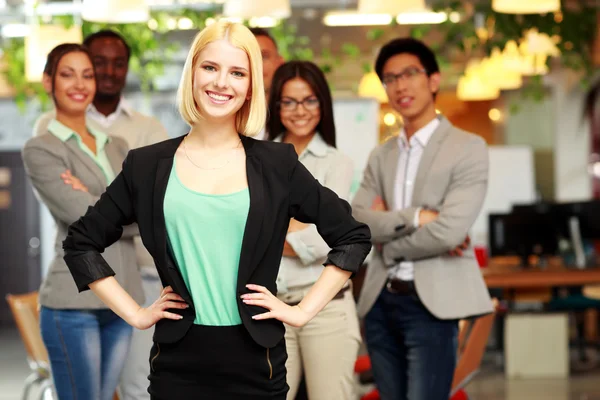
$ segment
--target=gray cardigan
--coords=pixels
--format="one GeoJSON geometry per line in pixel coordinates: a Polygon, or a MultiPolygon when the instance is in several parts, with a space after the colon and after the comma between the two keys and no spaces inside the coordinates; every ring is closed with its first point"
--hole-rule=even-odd
{"type": "MultiPolygon", "coordinates": [[[[49,133],[31,139],[25,144],[22,154],[26,172],[33,185],[38,198],[47,206],[56,223],[55,255],[51,263],[48,273],[41,286],[39,296],[41,305],[51,308],[62,309],[101,309],[108,308],[90,291],[79,293],[63,258],[62,242],[66,236],[68,226],[84,215],[88,207],[95,203],[106,188],[106,179],[100,167],[86,154],[79,148],[76,138],[72,137],[65,142],[49,133]],[[87,186],[89,192],[76,191],[62,181],[60,175],[67,169],[87,186]]],[[[128,293],[140,304],[144,302],[144,298],[140,273],[137,265],[133,237],[139,234],[136,224],[125,227],[122,238],[104,251],[103,256],[116,272],[116,278],[128,293]]],[[[116,176],[121,170],[122,163],[128,153],[128,146],[123,139],[111,136],[109,141],[105,146],[105,151],[116,176]]]]}

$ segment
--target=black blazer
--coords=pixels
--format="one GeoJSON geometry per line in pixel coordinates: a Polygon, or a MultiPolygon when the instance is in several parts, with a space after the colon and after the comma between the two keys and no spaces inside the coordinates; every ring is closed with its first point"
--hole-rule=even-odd
{"type": "MultiPolygon", "coordinates": [[[[282,339],[285,330],[283,324],[275,319],[256,321],[250,317],[266,311],[263,307],[244,305],[239,296],[250,291],[244,285],[251,283],[266,286],[272,293],[276,293],[276,280],[290,218],[316,225],[319,232],[332,249],[326,262],[356,273],[371,248],[369,227],[352,219],[350,206],[332,191],[320,185],[299,161],[292,145],[261,141],[241,136],[246,155],[246,166],[250,197],[250,207],[242,244],[237,282],[237,304],[244,325],[254,340],[261,346],[273,347],[282,339]]],[[[154,341],[164,343],[172,343],[182,338],[193,323],[195,314],[193,302],[172,254],[168,250],[163,207],[164,198],[175,153],[183,138],[180,137],[130,151],[123,164],[123,169],[94,206],[88,208],[87,213],[69,227],[68,234],[63,243],[65,254],[64,258],[80,291],[89,290],[88,285],[101,278],[115,275],[113,271],[101,255],[104,249],[119,239],[125,226],[137,222],[143,243],[153,257],[163,285],[172,287],[191,307],[184,309],[169,310],[183,315],[182,321],[163,319],[156,324],[154,341]]]]}

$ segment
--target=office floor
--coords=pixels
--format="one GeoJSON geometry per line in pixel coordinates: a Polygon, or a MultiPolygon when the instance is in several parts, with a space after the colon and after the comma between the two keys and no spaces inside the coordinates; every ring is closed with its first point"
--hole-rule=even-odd
{"type": "MultiPolygon", "coordinates": [[[[600,400],[600,367],[588,372],[573,374],[569,380],[554,379],[548,380],[505,380],[502,370],[493,363],[488,361],[483,366],[482,371],[466,389],[473,400],[600,400]]],[[[13,400],[20,399],[23,381],[28,376],[28,367],[26,360],[25,351],[16,330],[12,329],[0,329],[0,400],[13,400]]],[[[37,397],[31,395],[32,399],[37,397]]]]}

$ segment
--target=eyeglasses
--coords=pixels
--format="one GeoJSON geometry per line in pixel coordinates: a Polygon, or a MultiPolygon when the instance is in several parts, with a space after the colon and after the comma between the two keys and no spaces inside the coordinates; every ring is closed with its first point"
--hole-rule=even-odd
{"type": "Polygon", "coordinates": [[[310,97],[300,101],[293,99],[285,99],[278,102],[278,103],[282,110],[287,111],[292,111],[296,110],[299,105],[303,105],[304,109],[311,111],[318,109],[320,105],[319,99],[314,97],[310,97]]]}
{"type": "Polygon", "coordinates": [[[385,87],[392,85],[399,79],[406,81],[413,79],[418,75],[422,73],[428,73],[425,69],[414,67],[410,67],[397,74],[385,74],[383,77],[382,82],[385,87]]]}

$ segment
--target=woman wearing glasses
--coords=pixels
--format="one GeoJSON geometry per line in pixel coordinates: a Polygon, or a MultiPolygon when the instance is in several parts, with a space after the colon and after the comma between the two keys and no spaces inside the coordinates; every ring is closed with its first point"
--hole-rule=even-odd
{"type": "MultiPolygon", "coordinates": [[[[348,198],[353,175],[353,162],[335,148],[335,130],[331,95],[324,75],[315,64],[303,61],[292,61],[281,66],[274,75],[269,102],[269,118],[267,129],[270,140],[292,144],[302,163],[321,184],[334,191],[340,198],[348,198]]],[[[353,296],[349,281],[325,308],[311,321],[303,327],[293,327],[287,324],[285,337],[288,356],[286,364],[289,390],[287,399],[295,399],[303,372],[306,378],[308,397],[312,400],[350,399],[355,398],[354,389],[353,367],[360,344],[360,334],[353,296]]],[[[292,219],[289,226],[277,282],[278,298],[290,305],[297,305],[319,277],[323,269],[323,264],[330,249],[322,238],[314,225],[308,225],[292,219]]]]}

